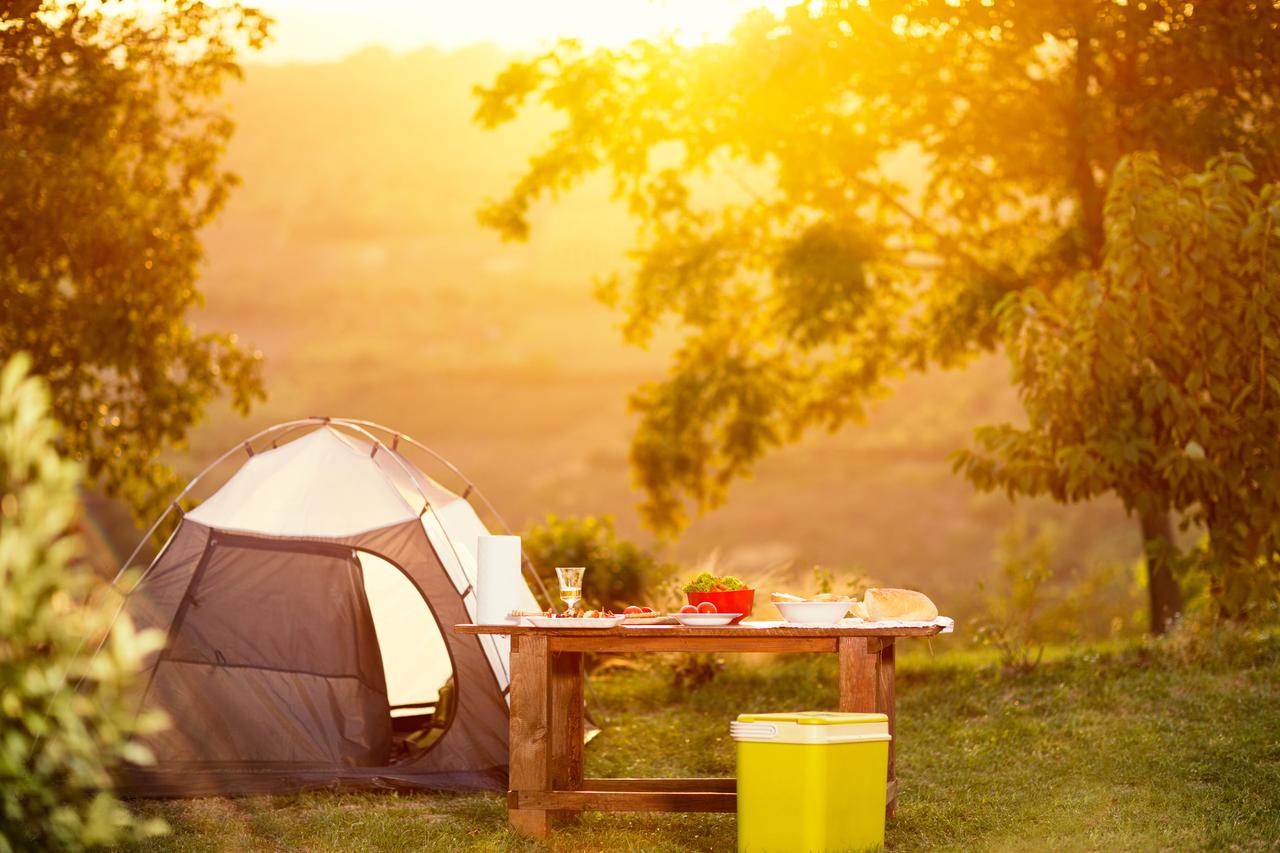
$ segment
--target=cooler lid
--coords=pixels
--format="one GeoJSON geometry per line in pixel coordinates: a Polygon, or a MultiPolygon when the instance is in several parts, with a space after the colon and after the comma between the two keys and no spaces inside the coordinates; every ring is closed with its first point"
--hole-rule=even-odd
{"type": "Polygon", "coordinates": [[[736,741],[766,743],[823,744],[892,740],[888,730],[888,718],[885,714],[855,713],[801,712],[800,713],[744,714],[730,724],[730,733],[736,741]]]}
{"type": "Polygon", "coordinates": [[[874,723],[888,723],[887,715],[875,713],[815,712],[787,713],[743,714],[738,717],[738,722],[788,722],[800,725],[828,725],[874,723]]]}

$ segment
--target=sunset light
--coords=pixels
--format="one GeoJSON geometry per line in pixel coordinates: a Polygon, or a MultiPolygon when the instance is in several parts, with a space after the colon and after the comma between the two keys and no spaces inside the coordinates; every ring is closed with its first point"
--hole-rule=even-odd
{"type": "Polygon", "coordinates": [[[338,58],[368,45],[380,45],[399,52],[428,44],[449,48],[488,42],[507,49],[530,50],[545,46],[561,38],[577,38],[589,46],[614,46],[638,39],[669,33],[685,44],[726,38],[743,12],[762,6],[778,12],[789,4],[784,0],[542,0],[538,2],[512,2],[508,0],[480,0],[464,3],[418,2],[414,0],[381,0],[357,4],[332,0],[264,0],[259,7],[278,20],[274,41],[260,56],[267,61],[314,60],[338,58]]]}
{"type": "Polygon", "coordinates": [[[742,853],[994,850],[1273,850],[1280,828],[1280,1],[1013,0],[12,0],[0,3],[0,852],[112,850],[742,853]]]}

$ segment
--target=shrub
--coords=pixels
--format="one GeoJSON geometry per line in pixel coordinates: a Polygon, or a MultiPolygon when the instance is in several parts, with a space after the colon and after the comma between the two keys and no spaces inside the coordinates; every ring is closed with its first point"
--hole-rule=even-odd
{"type": "Polygon", "coordinates": [[[642,604],[674,571],[674,567],[633,543],[622,539],[617,534],[614,520],[611,516],[568,518],[548,514],[542,523],[530,527],[524,535],[523,547],[554,597],[557,587],[554,569],[559,566],[588,566],[584,578],[584,603],[617,611],[629,604],[642,604]]]}
{"type": "Polygon", "coordinates": [[[1184,618],[1174,623],[1164,636],[1143,638],[1142,649],[1152,656],[1161,658],[1169,665],[1202,671],[1234,671],[1262,665],[1275,658],[1280,645],[1280,635],[1273,627],[1244,625],[1233,620],[1215,618],[1211,611],[1198,617],[1184,618]]]}
{"type": "Polygon", "coordinates": [[[1005,532],[1001,545],[1001,565],[995,590],[982,583],[980,588],[986,598],[985,613],[974,621],[975,637],[980,643],[994,647],[998,652],[1003,671],[1013,674],[1029,672],[1037,667],[1043,655],[1046,636],[1056,615],[1048,598],[1047,587],[1053,575],[1050,563],[1055,541],[1052,532],[1042,531],[1032,539],[1024,524],[1018,521],[1005,532]]]}
{"type": "Polygon", "coordinates": [[[49,394],[44,383],[27,376],[28,359],[19,355],[0,370],[0,586],[5,592],[0,598],[0,850],[73,850],[102,846],[163,831],[163,822],[138,822],[110,792],[110,769],[122,760],[144,763],[151,756],[132,736],[155,730],[160,721],[152,715],[137,716],[136,696],[130,697],[129,686],[145,655],[159,647],[159,633],[136,633],[125,616],[111,628],[112,613],[91,573],[74,566],[79,542],[68,533],[76,515],[79,466],[58,457],[52,444],[57,429],[48,416],[49,394]],[[101,640],[101,653],[91,654],[101,640]]]}

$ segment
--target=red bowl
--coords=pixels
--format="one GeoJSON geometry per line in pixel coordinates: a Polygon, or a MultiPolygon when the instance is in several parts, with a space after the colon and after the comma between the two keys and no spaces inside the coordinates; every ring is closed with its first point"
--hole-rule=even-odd
{"type": "Polygon", "coordinates": [[[754,589],[743,589],[739,590],[712,592],[686,592],[688,603],[695,605],[705,601],[713,603],[717,607],[717,612],[726,613],[738,613],[743,614],[735,619],[729,624],[736,624],[751,615],[754,595],[754,589]]]}

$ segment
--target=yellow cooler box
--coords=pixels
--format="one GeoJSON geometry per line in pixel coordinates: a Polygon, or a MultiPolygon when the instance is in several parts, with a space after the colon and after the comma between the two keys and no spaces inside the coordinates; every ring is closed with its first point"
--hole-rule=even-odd
{"type": "Polygon", "coordinates": [[[803,853],[871,850],[883,847],[889,736],[887,718],[884,714],[812,713],[744,714],[731,724],[731,733],[737,743],[738,853],[803,853]]]}

